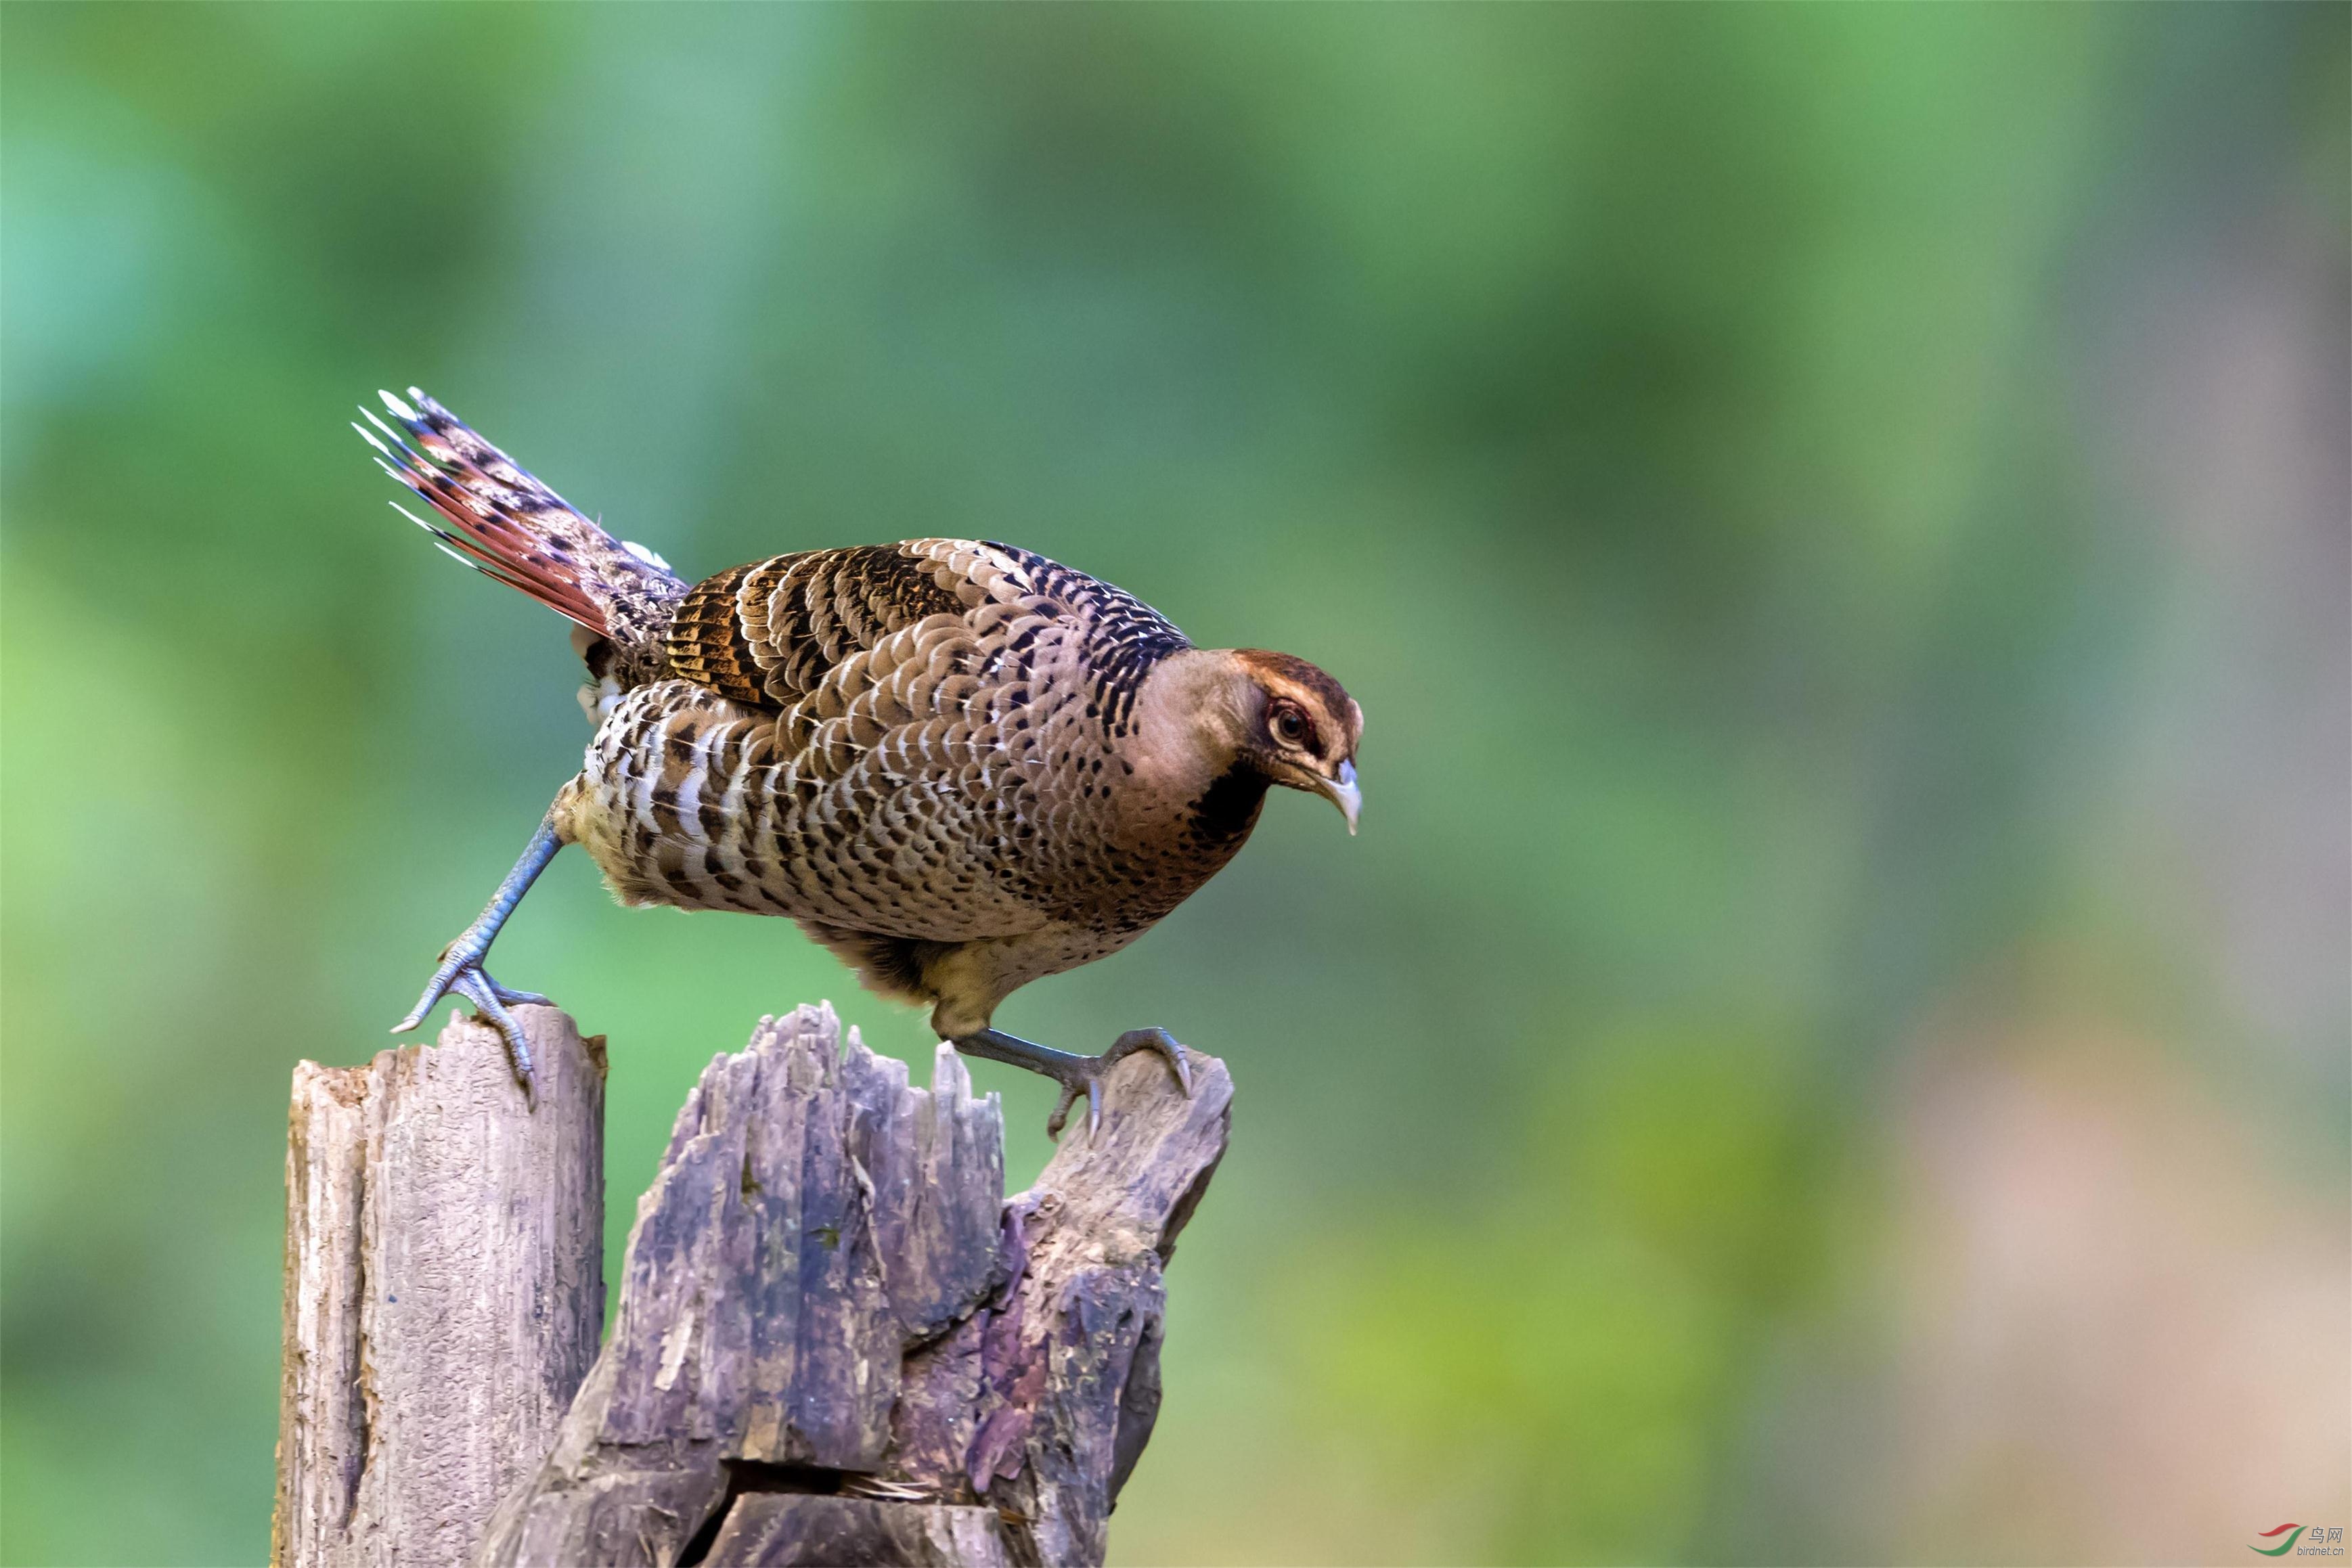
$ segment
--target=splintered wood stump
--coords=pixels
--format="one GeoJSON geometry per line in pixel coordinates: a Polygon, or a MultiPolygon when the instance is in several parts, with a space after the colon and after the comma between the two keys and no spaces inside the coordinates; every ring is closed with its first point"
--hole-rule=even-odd
{"type": "Polygon", "coordinates": [[[497,1502],[538,1466],[596,1352],[604,1297],[602,1272],[604,1058],[601,1039],[583,1040],[567,1017],[552,1008],[518,1008],[538,1064],[539,1104],[528,1107],[498,1034],[472,1019],[453,1019],[436,1048],[385,1050],[365,1067],[297,1066],[289,1120],[281,1425],[271,1560],[281,1568],[443,1568],[469,1555],[497,1502]]]}
{"type": "Polygon", "coordinates": [[[744,1053],[715,1059],[681,1112],[655,1183],[639,1202],[613,1330],[537,1473],[501,1504],[474,1560],[479,1564],[1088,1563],[1103,1560],[1108,1511],[1149,1436],[1159,1406],[1163,1267],[1226,1145],[1232,1086],[1222,1062],[1193,1053],[1190,1100],[1154,1057],[1129,1057],[1109,1076],[1100,1134],[1074,1127],[1032,1190],[1004,1200],[998,1098],[973,1099],[961,1059],[942,1045],[927,1090],[911,1086],[904,1064],[873,1055],[822,1006],[762,1022],[744,1053]]]}

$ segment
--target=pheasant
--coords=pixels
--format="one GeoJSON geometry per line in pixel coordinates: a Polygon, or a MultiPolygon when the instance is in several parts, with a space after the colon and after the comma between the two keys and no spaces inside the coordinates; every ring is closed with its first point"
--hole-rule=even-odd
{"type": "Polygon", "coordinates": [[[1129,1030],[1097,1056],[1060,1051],[991,1028],[997,1005],[1024,984],[1118,952],[1175,908],[1240,851],[1274,785],[1323,795],[1357,828],[1361,711],[1334,679],[1306,660],[1258,649],[1195,649],[1173,624],[1125,591],[1034,553],[1000,543],[940,538],[777,555],[688,584],[655,552],[607,534],[420,391],[355,423],[389,475],[430,506],[437,523],[393,504],[455,558],[567,616],[590,680],[579,695],[595,731],[578,775],[565,784],[487,908],[446,950],[417,1005],[393,1032],[415,1030],[443,997],[466,998],[501,1031],[527,1095],[530,1051],[508,1006],[546,999],[498,983],[483,967],[488,947],[538,874],[565,843],[581,844],[620,901],[783,916],[849,964],[870,991],[929,1008],[931,1029],[962,1052],[1032,1069],[1062,1085],[1047,1130],[1056,1136],[1080,1094],[1098,1125],[1102,1075],[1135,1051],[1157,1051],[1190,1092],[1183,1048],[1162,1028],[1129,1030]]]}

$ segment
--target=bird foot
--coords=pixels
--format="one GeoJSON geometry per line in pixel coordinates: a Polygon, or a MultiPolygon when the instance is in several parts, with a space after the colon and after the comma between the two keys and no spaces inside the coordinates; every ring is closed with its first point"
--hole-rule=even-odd
{"type": "Polygon", "coordinates": [[[518,1021],[508,1009],[509,1005],[552,1005],[545,995],[509,988],[496,981],[481,965],[488,943],[475,941],[471,930],[450,945],[415,1009],[390,1031],[397,1035],[418,1029],[434,1007],[446,996],[458,996],[472,1003],[479,1016],[496,1028],[507,1046],[517,1078],[530,1100],[534,1091],[532,1062],[529,1044],[518,1021]]]}
{"type": "Polygon", "coordinates": [[[1046,1124],[1049,1136],[1059,1138],[1069,1112],[1082,1093],[1087,1101],[1089,1138],[1100,1128],[1102,1080],[1118,1061],[1139,1051],[1156,1051],[1168,1064],[1187,1098],[1193,1090],[1183,1047],[1163,1029],[1149,1028],[1127,1031],[1099,1056],[1081,1056],[1047,1048],[990,1028],[951,1040],[960,1051],[1024,1067],[1057,1081],[1063,1092],[1046,1124]]]}
{"type": "Polygon", "coordinates": [[[1124,1032],[1108,1051],[1097,1056],[1073,1058],[1064,1071],[1052,1073],[1063,1085],[1062,1093],[1047,1123],[1048,1135],[1057,1139],[1065,1125],[1068,1113],[1082,1092],[1088,1104],[1087,1130],[1090,1140],[1098,1131],[1101,1120],[1101,1081],[1118,1061],[1139,1050],[1154,1051],[1169,1064],[1186,1097],[1192,1092],[1189,1069],[1182,1046],[1162,1029],[1148,1028],[1124,1032]]]}

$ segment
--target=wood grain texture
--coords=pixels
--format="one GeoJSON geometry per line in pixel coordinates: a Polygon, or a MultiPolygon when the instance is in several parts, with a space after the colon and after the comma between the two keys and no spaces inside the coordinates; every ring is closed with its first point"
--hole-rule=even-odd
{"type": "Polygon", "coordinates": [[[748,1493],[734,1502],[712,1543],[707,1562],[717,1563],[801,1563],[835,1568],[1013,1568],[996,1513],[979,1506],[939,1506],[841,1496],[748,1493]]]}
{"type": "Polygon", "coordinates": [[[366,1067],[330,1068],[305,1061],[295,1070],[288,1154],[288,1221],[280,1443],[271,1560],[281,1568],[380,1568],[463,1562],[499,1499],[538,1465],[595,1353],[602,1320],[604,1041],[581,1040],[570,1019],[552,1008],[517,1008],[539,1063],[539,1105],[527,1107],[498,1034],[469,1018],[453,1019],[436,1046],[383,1051],[366,1067]]]}
{"type": "Polygon", "coordinates": [[[1221,1062],[1194,1054],[1195,1096],[1183,1099],[1160,1063],[1139,1054],[1109,1078],[1100,1134],[1072,1133],[1031,1192],[1003,1199],[1002,1115],[995,1096],[974,1100],[961,1060],[943,1045],[928,1091],[910,1085],[904,1064],[873,1055],[823,1006],[762,1022],[744,1052],[715,1060],[687,1103],[632,1233],[614,1330],[538,1473],[501,1503],[475,1560],[479,1564],[934,1563],[961,1565],[1101,1562],[1110,1506],[1147,1438],[1157,1406],[1163,1264],[1224,1149],[1232,1086],[1221,1062]]]}

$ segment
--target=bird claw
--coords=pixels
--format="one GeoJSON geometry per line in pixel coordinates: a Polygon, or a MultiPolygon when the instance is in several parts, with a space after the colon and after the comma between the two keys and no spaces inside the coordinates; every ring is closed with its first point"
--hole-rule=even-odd
{"type": "Polygon", "coordinates": [[[472,1003],[479,1016],[500,1033],[528,1101],[533,1096],[534,1084],[531,1054],[520,1025],[508,1009],[509,1005],[552,1005],[544,995],[506,988],[495,980],[482,966],[480,951],[462,937],[449,946],[415,1009],[390,1031],[398,1035],[418,1029],[436,1005],[446,996],[457,996],[472,1003]]]}
{"type": "Polygon", "coordinates": [[[1161,1028],[1148,1028],[1124,1032],[1108,1050],[1097,1056],[1073,1059],[1052,1073],[1062,1085],[1062,1093],[1047,1123],[1048,1136],[1057,1139],[1078,1096],[1083,1092],[1088,1103],[1087,1134],[1090,1140],[1098,1133],[1101,1121],[1101,1081],[1118,1061],[1137,1051],[1148,1050],[1158,1053],[1170,1066],[1187,1099],[1192,1094],[1192,1085],[1183,1047],[1161,1028]]]}

